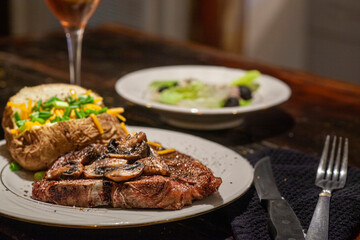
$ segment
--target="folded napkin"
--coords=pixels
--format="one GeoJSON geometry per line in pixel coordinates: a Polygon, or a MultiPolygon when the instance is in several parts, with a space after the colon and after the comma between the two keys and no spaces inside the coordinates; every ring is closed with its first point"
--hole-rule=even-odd
{"type": "MultiPolygon", "coordinates": [[[[267,148],[254,154],[246,155],[246,157],[252,165],[265,156],[270,156],[274,176],[279,189],[282,195],[289,203],[298,217],[305,231],[308,229],[321,189],[314,184],[319,158],[294,151],[282,149],[267,148]]],[[[331,199],[330,210],[329,235],[329,239],[338,240],[354,240],[360,231],[360,169],[349,167],[347,181],[345,188],[334,191],[331,199]]],[[[231,223],[234,238],[238,240],[262,240],[271,239],[269,233],[267,212],[261,204],[254,187],[249,189],[251,196],[245,204],[241,198],[236,204],[244,204],[247,206],[241,214],[233,219],[231,223]]]]}

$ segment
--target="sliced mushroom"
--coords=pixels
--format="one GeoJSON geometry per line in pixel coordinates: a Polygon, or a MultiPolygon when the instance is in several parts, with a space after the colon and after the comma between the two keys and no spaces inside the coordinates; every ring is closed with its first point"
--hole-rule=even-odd
{"type": "Polygon", "coordinates": [[[143,162],[144,164],[145,165],[143,174],[146,175],[165,175],[165,176],[170,174],[169,169],[167,165],[160,157],[151,156],[149,157],[138,160],[139,161],[143,162]]]}
{"type": "Polygon", "coordinates": [[[84,167],[80,162],[76,161],[70,161],[65,164],[64,165],[57,168],[51,169],[48,170],[45,175],[45,178],[50,180],[69,179],[75,179],[79,178],[82,174],[84,169],[84,167]]]}
{"type": "Polygon", "coordinates": [[[145,166],[143,162],[139,161],[134,162],[136,163],[130,164],[126,164],[104,174],[105,176],[106,177],[112,180],[117,182],[121,181],[125,181],[140,176],[143,172],[145,166]]]}
{"type": "Polygon", "coordinates": [[[45,178],[50,179],[59,179],[61,178],[72,179],[80,177],[83,168],[83,164],[87,164],[95,160],[106,152],[106,146],[99,144],[92,144],[80,150],[71,152],[59,157],[51,167],[45,174],[45,178]]]}
{"type": "Polygon", "coordinates": [[[117,139],[111,139],[108,144],[107,147],[107,152],[110,153],[118,153],[118,148],[117,148],[119,144],[116,140],[117,139]]]}
{"type": "Polygon", "coordinates": [[[90,163],[96,160],[105,154],[107,149],[105,145],[99,144],[92,144],[78,152],[78,158],[81,162],[81,163],[85,165],[90,163]]]}
{"type": "Polygon", "coordinates": [[[118,148],[120,152],[122,151],[126,151],[129,149],[136,147],[136,145],[137,145],[144,141],[146,142],[147,141],[146,134],[143,132],[139,132],[133,135],[128,135],[124,140],[119,142],[118,148]]]}
{"type": "Polygon", "coordinates": [[[149,156],[150,152],[150,149],[149,145],[145,142],[141,142],[141,143],[137,145],[133,148],[128,149],[125,151],[120,151],[117,153],[111,153],[107,154],[111,157],[116,158],[128,159],[127,160],[133,161],[149,156]]]}
{"type": "Polygon", "coordinates": [[[127,165],[127,160],[123,159],[115,158],[110,158],[104,157],[106,158],[101,158],[98,160],[92,163],[91,165],[85,166],[84,173],[84,177],[87,178],[99,178],[103,177],[106,172],[111,171],[123,165],[127,165]]]}
{"type": "Polygon", "coordinates": [[[130,134],[127,138],[122,141],[118,142],[115,140],[111,140],[108,145],[107,150],[108,148],[108,154],[110,157],[128,159],[126,160],[134,161],[149,156],[150,152],[150,148],[148,144],[146,142],[146,137],[145,133],[141,132],[140,132],[132,136],[130,134]]]}

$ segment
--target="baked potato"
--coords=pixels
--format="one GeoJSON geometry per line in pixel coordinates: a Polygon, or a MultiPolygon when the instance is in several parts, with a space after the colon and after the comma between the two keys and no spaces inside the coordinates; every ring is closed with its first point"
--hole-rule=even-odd
{"type": "Polygon", "coordinates": [[[126,130],[117,118],[125,119],[119,114],[123,112],[123,108],[109,109],[103,106],[102,99],[99,95],[91,91],[75,85],[65,84],[46,84],[33,87],[26,87],[22,89],[15,95],[10,98],[4,111],[2,122],[2,126],[5,133],[6,145],[13,159],[25,169],[33,171],[44,170],[51,166],[54,161],[60,156],[72,151],[82,148],[92,143],[101,143],[105,144],[112,138],[120,139],[126,136],[126,130]]]}

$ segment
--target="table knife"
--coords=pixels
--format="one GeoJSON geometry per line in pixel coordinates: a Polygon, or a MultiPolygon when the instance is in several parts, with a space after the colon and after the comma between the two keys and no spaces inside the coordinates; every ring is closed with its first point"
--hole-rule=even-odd
{"type": "Polygon", "coordinates": [[[265,157],[259,160],[255,166],[254,175],[254,184],[259,197],[261,202],[265,203],[267,208],[270,220],[269,223],[271,236],[276,240],[304,240],[304,236],[301,225],[296,215],[291,207],[285,199],[281,195],[276,185],[271,168],[270,157],[265,157]]]}

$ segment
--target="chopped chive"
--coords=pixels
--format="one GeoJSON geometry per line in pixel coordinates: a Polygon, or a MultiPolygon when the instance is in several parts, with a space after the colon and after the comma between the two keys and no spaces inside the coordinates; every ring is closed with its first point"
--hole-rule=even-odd
{"type": "Polygon", "coordinates": [[[37,102],[32,108],[32,111],[39,111],[42,103],[42,100],[40,100],[38,101],[37,102]]]}
{"type": "Polygon", "coordinates": [[[75,108],[75,113],[78,118],[83,118],[83,117],[80,112],[76,109],[75,108]]]}
{"type": "Polygon", "coordinates": [[[84,118],[88,117],[82,109],[78,112],[81,114],[82,118],[84,118]]]}
{"type": "Polygon", "coordinates": [[[39,113],[39,117],[45,119],[45,120],[53,115],[48,111],[40,111],[39,113]]]}
{"type": "Polygon", "coordinates": [[[70,117],[66,116],[63,116],[60,121],[65,121],[70,120],[70,117]]]}
{"type": "Polygon", "coordinates": [[[42,180],[44,178],[45,172],[46,171],[37,171],[39,172],[35,172],[34,175],[34,180],[37,181],[42,180]]]}
{"type": "Polygon", "coordinates": [[[67,102],[61,101],[54,101],[54,107],[57,108],[65,108],[69,107],[69,104],[67,102]]]}
{"type": "Polygon", "coordinates": [[[57,116],[52,120],[49,122],[54,123],[62,121],[60,120],[62,119],[58,116],[57,116]]]}
{"type": "Polygon", "coordinates": [[[54,96],[52,97],[45,102],[44,104],[54,103],[52,102],[56,101],[61,101],[58,97],[54,96]]]}
{"type": "Polygon", "coordinates": [[[9,165],[11,166],[9,166],[11,171],[16,171],[22,169],[22,167],[17,163],[14,162],[9,165]]]}
{"type": "Polygon", "coordinates": [[[39,116],[39,112],[37,111],[38,112],[34,112],[29,115],[31,118],[38,118],[39,116]]]}
{"type": "Polygon", "coordinates": [[[20,131],[24,131],[26,127],[26,126],[25,122],[24,124],[22,124],[19,128],[20,131]]]}
{"type": "Polygon", "coordinates": [[[105,113],[108,109],[109,108],[105,107],[103,108],[99,110],[98,109],[98,114],[105,113]]]}
{"type": "Polygon", "coordinates": [[[21,120],[20,116],[18,112],[15,112],[14,117],[16,121],[21,121],[21,120]]]}
{"type": "Polygon", "coordinates": [[[45,104],[44,105],[43,103],[42,108],[48,110],[52,108],[53,108],[54,104],[53,102],[45,104]]]}
{"type": "Polygon", "coordinates": [[[63,117],[69,117],[71,112],[71,108],[69,107],[67,107],[64,112],[63,117]]]}
{"type": "Polygon", "coordinates": [[[25,121],[26,120],[19,120],[21,121],[16,121],[16,124],[19,128],[24,125],[25,121]]]}
{"type": "Polygon", "coordinates": [[[94,103],[94,98],[92,96],[88,95],[84,96],[86,95],[80,95],[78,99],[79,100],[73,103],[74,104],[79,105],[83,105],[89,103],[94,103]]]}
{"type": "Polygon", "coordinates": [[[44,124],[45,122],[45,120],[41,118],[37,117],[33,117],[31,120],[33,121],[31,122],[36,122],[36,121],[40,123],[40,124],[44,124]]]}
{"type": "Polygon", "coordinates": [[[66,99],[66,103],[67,102],[70,104],[74,103],[76,100],[73,96],[70,96],[66,97],[65,101],[66,99]]]}

